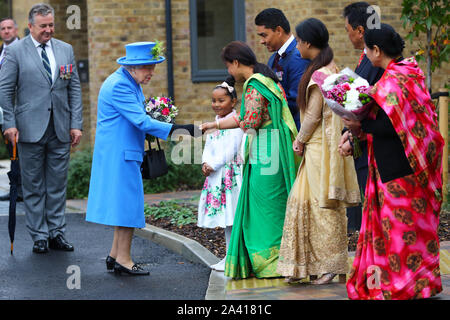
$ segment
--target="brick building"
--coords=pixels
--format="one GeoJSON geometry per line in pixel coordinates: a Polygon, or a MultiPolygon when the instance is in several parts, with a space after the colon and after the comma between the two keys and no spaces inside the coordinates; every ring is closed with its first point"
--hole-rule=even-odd
{"type": "MultiPolygon", "coordinates": [[[[154,78],[144,89],[145,95],[158,95],[172,93],[180,110],[179,123],[184,123],[212,119],[213,115],[210,106],[211,89],[225,78],[225,71],[219,57],[220,49],[228,42],[234,39],[244,40],[254,49],[259,61],[266,62],[270,55],[259,42],[253,18],[263,9],[274,5],[272,0],[150,0],[47,0],[56,9],[56,32],[55,37],[71,43],[74,47],[77,60],[81,61],[84,65],[88,62],[88,81],[83,82],[83,93],[85,124],[85,138],[90,133],[90,142],[93,142],[95,132],[97,96],[102,83],[118,66],[115,59],[125,54],[124,45],[132,42],[162,40],[168,48],[167,56],[173,58],[157,66],[154,78]],[[66,10],[74,4],[79,8],[80,28],[71,29],[68,22],[75,12],[66,10]],[[169,6],[171,21],[167,19],[169,6]]],[[[344,21],[341,15],[343,7],[354,1],[344,0],[281,0],[275,5],[286,13],[293,29],[302,20],[309,17],[315,17],[322,20],[328,27],[330,34],[330,44],[334,51],[336,63],[341,67],[348,66],[354,68],[360,53],[351,46],[344,28],[344,21]]],[[[392,24],[401,35],[406,35],[400,20],[402,0],[379,0],[370,2],[380,7],[382,22],[392,24]]],[[[26,28],[28,11],[36,1],[24,0],[13,0],[11,6],[11,13],[19,25],[20,36],[23,36],[26,28]]],[[[448,84],[449,67],[447,63],[443,68],[433,75],[433,90],[448,84]]],[[[413,49],[417,48],[417,43],[407,43],[404,56],[410,56],[413,49]]],[[[89,139],[84,139],[84,143],[89,143],[89,139]]]]}

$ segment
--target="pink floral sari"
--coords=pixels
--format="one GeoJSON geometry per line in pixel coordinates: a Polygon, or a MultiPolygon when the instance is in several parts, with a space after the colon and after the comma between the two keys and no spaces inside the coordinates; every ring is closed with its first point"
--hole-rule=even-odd
{"type": "Polygon", "coordinates": [[[415,60],[411,58],[397,63],[391,62],[380,80],[375,86],[372,95],[378,104],[388,115],[403,144],[407,158],[414,173],[385,183],[381,182],[373,152],[372,136],[368,135],[369,174],[367,183],[363,213],[363,219],[353,265],[347,285],[349,299],[406,299],[431,297],[442,291],[439,264],[439,239],[437,233],[441,203],[442,173],[442,157],[443,139],[438,130],[435,108],[425,87],[423,72],[419,69],[415,60]]]}

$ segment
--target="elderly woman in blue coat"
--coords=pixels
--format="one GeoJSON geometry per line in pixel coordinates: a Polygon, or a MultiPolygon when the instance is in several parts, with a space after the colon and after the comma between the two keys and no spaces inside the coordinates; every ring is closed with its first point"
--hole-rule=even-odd
{"type": "Polygon", "coordinates": [[[156,64],[163,62],[165,58],[161,56],[153,56],[152,52],[155,42],[139,42],[126,45],[126,56],[116,60],[121,66],[105,80],[99,92],[98,101],[97,123],[88,201],[86,219],[87,221],[106,225],[115,226],[112,247],[106,262],[107,270],[114,270],[118,274],[125,273],[133,275],[146,275],[150,273],[133,262],[130,253],[134,228],[145,228],[143,186],[140,168],[143,159],[145,138],[146,133],[165,140],[174,129],[180,128],[187,129],[192,136],[194,131],[194,125],[176,125],[160,122],[151,118],[145,113],[144,104],[145,99],[141,85],[148,83],[152,77],[156,64]]]}

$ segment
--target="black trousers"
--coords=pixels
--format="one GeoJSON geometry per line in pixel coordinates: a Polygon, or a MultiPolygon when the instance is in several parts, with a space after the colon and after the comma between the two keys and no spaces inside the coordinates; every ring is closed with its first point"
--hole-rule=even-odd
{"type": "MultiPolygon", "coordinates": [[[[358,158],[354,160],[358,183],[360,188],[362,197],[364,196],[365,192],[366,185],[368,173],[368,165],[367,142],[365,141],[359,143],[362,151],[362,155],[358,158]]],[[[348,208],[347,209],[348,226],[347,224],[348,231],[359,231],[361,227],[362,217],[362,205],[348,208]]]]}

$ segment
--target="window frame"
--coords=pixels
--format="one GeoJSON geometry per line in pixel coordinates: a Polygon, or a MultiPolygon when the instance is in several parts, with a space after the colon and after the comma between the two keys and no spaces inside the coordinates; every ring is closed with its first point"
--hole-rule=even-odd
{"type": "MultiPolygon", "coordinates": [[[[191,55],[191,78],[192,82],[203,82],[222,81],[228,74],[226,68],[220,69],[199,69],[198,62],[198,40],[197,17],[197,0],[190,0],[189,4],[190,8],[189,17],[190,15],[190,33],[191,55]]],[[[245,4],[245,0],[233,0],[233,15],[234,37],[235,40],[246,41],[245,4]]]]}

